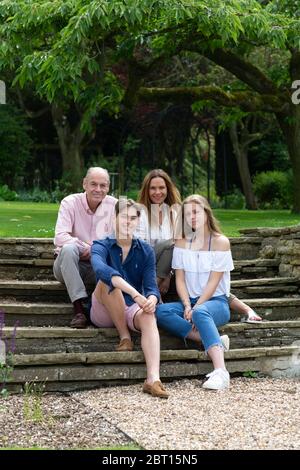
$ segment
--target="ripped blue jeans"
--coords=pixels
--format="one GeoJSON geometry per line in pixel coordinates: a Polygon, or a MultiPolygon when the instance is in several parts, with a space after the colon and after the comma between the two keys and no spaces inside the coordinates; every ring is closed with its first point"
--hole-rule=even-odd
{"type": "MultiPolygon", "coordinates": [[[[219,345],[222,346],[222,344],[217,327],[221,326],[229,322],[230,316],[229,304],[226,295],[213,297],[193,310],[192,321],[198,330],[206,352],[213,346],[219,345]]],[[[185,340],[192,328],[192,324],[183,318],[184,312],[184,307],[182,302],[171,302],[173,303],[160,304],[157,308],[156,313],[158,326],[176,336],[185,340]]],[[[198,299],[198,298],[190,298],[191,306],[194,306],[198,299]]]]}

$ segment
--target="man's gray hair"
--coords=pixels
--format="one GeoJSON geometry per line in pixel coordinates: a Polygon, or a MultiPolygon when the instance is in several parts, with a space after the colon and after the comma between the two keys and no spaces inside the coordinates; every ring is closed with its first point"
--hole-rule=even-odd
{"type": "Polygon", "coordinates": [[[110,183],[110,177],[108,171],[106,169],[99,167],[90,167],[87,171],[85,178],[86,178],[90,177],[91,173],[93,173],[95,171],[104,173],[110,183]]]}

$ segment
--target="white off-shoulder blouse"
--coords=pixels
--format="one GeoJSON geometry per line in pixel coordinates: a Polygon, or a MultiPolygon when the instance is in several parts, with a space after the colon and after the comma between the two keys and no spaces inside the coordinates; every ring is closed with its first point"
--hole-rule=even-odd
{"type": "Polygon", "coordinates": [[[191,297],[197,297],[201,296],[207,284],[211,271],[224,272],[224,273],[215,291],[214,296],[225,295],[229,296],[230,290],[230,271],[234,269],[231,251],[207,251],[186,249],[186,248],[175,247],[173,252],[172,267],[174,269],[183,269],[185,272],[185,280],[188,292],[191,297]]]}

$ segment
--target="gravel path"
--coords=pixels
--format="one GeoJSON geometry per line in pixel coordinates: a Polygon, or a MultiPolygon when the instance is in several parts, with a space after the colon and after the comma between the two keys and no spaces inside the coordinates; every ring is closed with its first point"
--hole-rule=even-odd
{"type": "Polygon", "coordinates": [[[158,450],[185,449],[300,449],[300,381],[288,379],[258,379],[236,378],[231,381],[230,391],[213,392],[202,389],[200,380],[187,380],[174,382],[167,385],[171,395],[168,400],[163,400],[141,393],[141,385],[126,386],[90,391],[80,395],[74,394],[80,401],[100,410],[103,415],[146,449],[158,450]]]}
{"type": "Polygon", "coordinates": [[[141,384],[115,387],[73,393],[68,396],[56,394],[46,394],[42,397],[41,408],[27,405],[24,396],[10,396],[7,400],[0,399],[0,447],[36,447],[61,449],[80,448],[93,448],[132,445],[136,442],[143,448],[156,450],[203,449],[300,449],[300,381],[289,379],[257,379],[233,378],[230,391],[214,392],[202,390],[200,380],[181,380],[166,385],[172,396],[167,400],[154,398],[141,392],[141,384]]]}
{"type": "Polygon", "coordinates": [[[78,449],[131,445],[131,440],[121,431],[102,417],[97,409],[93,410],[82,403],[69,397],[58,394],[45,394],[40,402],[35,405],[32,399],[28,404],[25,397],[20,395],[9,396],[6,400],[0,399],[0,448],[6,447],[16,447],[29,448],[34,447],[52,449],[78,449]]]}

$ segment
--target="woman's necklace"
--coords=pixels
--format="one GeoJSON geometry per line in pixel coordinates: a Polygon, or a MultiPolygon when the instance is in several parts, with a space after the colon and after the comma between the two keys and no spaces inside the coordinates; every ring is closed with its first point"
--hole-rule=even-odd
{"type": "MultiPolygon", "coordinates": [[[[195,231],[189,240],[188,239],[189,243],[189,249],[192,249],[192,246],[197,237],[197,233],[195,231]]],[[[211,236],[211,232],[209,236],[208,247],[208,251],[210,251],[211,236]]]]}
{"type": "Polygon", "coordinates": [[[189,249],[193,248],[192,247],[192,245],[196,238],[196,232],[194,232],[192,236],[189,240],[189,249]]]}

